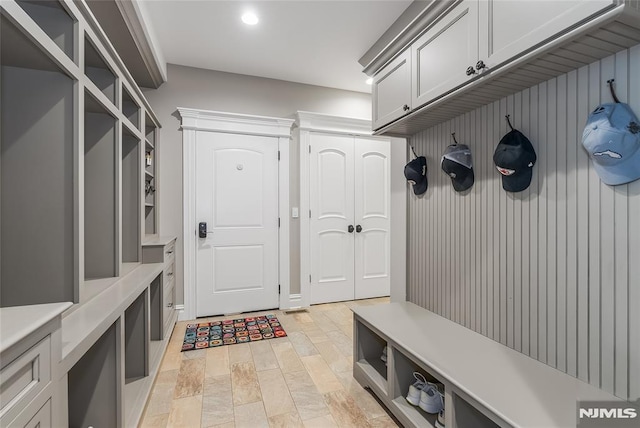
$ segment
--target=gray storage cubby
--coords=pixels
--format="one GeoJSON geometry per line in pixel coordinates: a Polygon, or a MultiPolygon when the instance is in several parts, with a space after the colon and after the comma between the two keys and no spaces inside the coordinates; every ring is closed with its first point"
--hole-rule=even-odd
{"type": "Polygon", "coordinates": [[[125,263],[138,262],[140,258],[140,196],[141,192],[140,185],[140,141],[123,127],[121,143],[122,143],[122,162],[121,166],[122,176],[122,202],[121,206],[122,216],[122,261],[125,263]]]}
{"type": "Polygon", "coordinates": [[[116,224],[116,121],[91,95],[85,94],[84,182],[84,241],[85,279],[95,279],[115,277],[117,272],[116,245],[117,229],[116,224]]]}
{"type": "Polygon", "coordinates": [[[125,324],[125,383],[129,383],[142,378],[148,375],[148,352],[149,343],[147,317],[147,289],[125,310],[124,316],[125,324]]]}
{"type": "Polygon", "coordinates": [[[457,394],[453,394],[453,399],[455,410],[454,416],[455,420],[455,424],[454,426],[462,428],[466,427],[481,428],[499,428],[499,425],[498,425],[482,413],[474,406],[469,403],[463,398],[457,394]]]}
{"type": "Polygon", "coordinates": [[[417,372],[422,374],[427,381],[433,383],[442,383],[437,377],[433,376],[433,371],[426,370],[398,349],[393,348],[393,366],[394,374],[390,392],[392,401],[399,411],[416,426],[425,426],[430,427],[434,426],[437,418],[437,414],[430,414],[423,411],[420,407],[411,405],[406,399],[410,385],[417,381],[412,373],[417,372]]]}
{"type": "Polygon", "coordinates": [[[75,26],[76,22],[61,3],[55,0],[38,1],[36,0],[17,0],[17,3],[53,41],[68,57],[74,60],[74,42],[75,26]]]}
{"type": "Polygon", "coordinates": [[[74,273],[74,146],[73,105],[75,81],[56,66],[49,56],[44,53],[10,21],[2,15],[0,25],[1,134],[0,171],[1,176],[0,205],[0,233],[2,237],[0,253],[0,303],[2,307],[68,301],[77,301],[77,279],[74,273]]]}
{"type": "Polygon", "coordinates": [[[122,387],[119,383],[120,374],[118,360],[120,356],[118,341],[119,321],[115,322],[91,347],[75,365],[68,371],[68,411],[70,428],[101,427],[116,427],[121,426],[121,408],[120,399],[122,387]]]}
{"type": "Polygon", "coordinates": [[[116,77],[89,38],[85,36],[85,74],[98,88],[106,96],[109,101],[115,105],[116,91],[116,77]]]}
{"type": "Polygon", "coordinates": [[[367,374],[373,381],[378,388],[385,393],[387,392],[387,366],[381,358],[384,349],[387,345],[387,341],[372,329],[360,322],[356,322],[356,331],[357,339],[356,343],[355,364],[367,374]]]}
{"type": "Polygon", "coordinates": [[[126,89],[123,86],[122,91],[121,110],[125,117],[138,129],[140,128],[140,108],[126,89]]]}
{"type": "Polygon", "coordinates": [[[150,295],[150,330],[151,340],[163,340],[163,326],[164,320],[163,313],[164,305],[163,290],[162,275],[158,275],[150,285],[149,289],[150,295]]]}

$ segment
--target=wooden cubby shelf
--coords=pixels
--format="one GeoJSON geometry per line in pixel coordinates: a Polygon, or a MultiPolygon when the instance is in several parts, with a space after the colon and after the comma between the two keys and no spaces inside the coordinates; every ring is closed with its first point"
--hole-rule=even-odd
{"type": "MultiPolygon", "coordinates": [[[[2,407],[0,426],[121,427],[138,426],[175,322],[173,269],[175,257],[157,262],[143,261],[143,241],[158,237],[159,214],[158,119],[95,18],[86,0],[1,0],[0,5],[0,271],[0,312],[3,326],[22,326],[0,337],[2,407]],[[40,329],[35,335],[19,316],[41,310],[48,317],[40,319],[40,329]],[[26,361],[18,375],[5,376],[7,367],[17,358],[26,361]]],[[[175,245],[175,237],[164,237],[167,245],[175,245]]]]}

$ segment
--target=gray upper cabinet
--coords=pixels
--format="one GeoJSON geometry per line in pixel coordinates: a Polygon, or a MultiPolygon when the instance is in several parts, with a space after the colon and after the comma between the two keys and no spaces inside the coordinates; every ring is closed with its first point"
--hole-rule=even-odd
{"type": "Polygon", "coordinates": [[[481,0],[479,4],[479,21],[480,25],[479,40],[479,57],[487,66],[489,70],[512,59],[544,42],[550,38],[604,10],[616,6],[611,0],[569,1],[555,1],[545,2],[542,8],[540,2],[516,0],[507,1],[499,0],[481,0]]]}
{"type": "Polygon", "coordinates": [[[414,64],[412,71],[412,108],[416,108],[463,84],[477,74],[475,67],[478,57],[478,0],[464,0],[411,45],[412,60],[414,64]]]}
{"type": "Polygon", "coordinates": [[[411,50],[407,49],[377,73],[374,78],[372,95],[373,99],[373,128],[376,129],[393,121],[408,113],[411,109],[411,50]]]}
{"type": "Polygon", "coordinates": [[[493,101],[505,95],[505,88],[512,93],[637,44],[640,31],[640,7],[636,0],[571,0],[551,2],[541,2],[530,0],[462,0],[443,12],[406,28],[398,37],[413,41],[408,45],[395,45],[377,54],[383,58],[393,58],[394,51],[403,52],[377,71],[366,69],[375,75],[373,94],[373,127],[376,134],[394,134],[411,135],[429,126],[493,101]],[[410,94],[408,103],[405,97],[408,90],[410,94]],[[411,76],[407,84],[407,72],[411,76]]]}

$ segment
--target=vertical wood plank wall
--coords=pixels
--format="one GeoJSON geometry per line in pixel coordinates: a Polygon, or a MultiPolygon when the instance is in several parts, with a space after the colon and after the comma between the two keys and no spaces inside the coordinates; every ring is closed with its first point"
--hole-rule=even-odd
{"type": "Polygon", "coordinates": [[[420,198],[410,193],[408,212],[408,300],[437,313],[529,356],[623,398],[634,400],[640,398],[640,180],[630,184],[613,187],[601,183],[580,141],[587,115],[600,103],[613,101],[605,81],[615,77],[617,96],[640,116],[640,49],[639,45],[497,101],[412,136],[410,141],[418,154],[427,156],[429,188],[420,198]],[[501,179],[491,159],[496,145],[507,130],[505,114],[510,114],[513,125],[527,135],[536,149],[538,158],[531,186],[522,193],[506,193],[501,186],[501,179]],[[464,194],[456,193],[440,167],[440,158],[446,146],[452,142],[451,132],[456,132],[457,141],[470,145],[473,153],[475,185],[464,194]]]}

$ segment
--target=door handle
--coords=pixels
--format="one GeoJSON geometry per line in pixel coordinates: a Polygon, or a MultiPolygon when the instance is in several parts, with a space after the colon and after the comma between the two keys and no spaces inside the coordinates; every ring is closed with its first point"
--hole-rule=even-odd
{"type": "Polygon", "coordinates": [[[213,232],[211,231],[207,231],[207,223],[205,222],[200,222],[198,228],[198,234],[199,238],[206,238],[207,236],[207,234],[213,234],[213,232]]]}
{"type": "Polygon", "coordinates": [[[356,232],[359,233],[362,231],[362,227],[361,225],[357,225],[356,228],[356,232]]]}
{"type": "Polygon", "coordinates": [[[354,226],[353,225],[349,225],[348,227],[348,231],[349,233],[353,233],[354,229],[354,226]]]}

